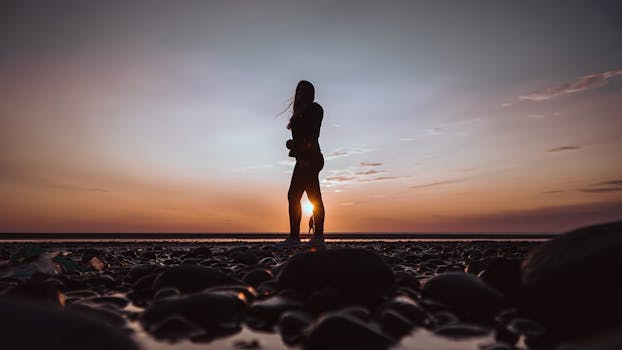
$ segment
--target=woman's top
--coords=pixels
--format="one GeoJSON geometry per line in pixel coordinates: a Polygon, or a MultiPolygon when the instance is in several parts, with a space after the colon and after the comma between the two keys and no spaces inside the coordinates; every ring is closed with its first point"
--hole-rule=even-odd
{"type": "Polygon", "coordinates": [[[302,113],[296,115],[291,118],[291,126],[293,142],[289,155],[297,159],[310,160],[314,159],[321,155],[321,152],[318,139],[320,133],[320,129],[323,117],[323,109],[318,103],[314,102],[304,109],[302,113]]]}

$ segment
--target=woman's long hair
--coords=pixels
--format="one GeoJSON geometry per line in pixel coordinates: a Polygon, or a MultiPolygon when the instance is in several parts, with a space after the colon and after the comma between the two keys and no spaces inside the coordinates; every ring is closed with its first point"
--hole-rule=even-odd
{"type": "Polygon", "coordinates": [[[301,80],[297,85],[292,105],[292,115],[287,126],[287,129],[291,129],[292,123],[292,118],[302,113],[306,107],[314,101],[315,90],[313,85],[309,81],[301,80]]]}

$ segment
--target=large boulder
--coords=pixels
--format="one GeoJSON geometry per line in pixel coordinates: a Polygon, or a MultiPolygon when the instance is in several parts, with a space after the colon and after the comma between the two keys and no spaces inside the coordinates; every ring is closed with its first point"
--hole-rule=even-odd
{"type": "Polygon", "coordinates": [[[337,289],[354,302],[361,303],[372,303],[382,300],[385,295],[395,289],[393,272],[379,256],[367,250],[349,248],[351,249],[335,249],[313,252],[300,253],[294,256],[278,276],[278,287],[283,288],[292,288],[307,293],[313,292],[329,286],[337,289]]]}
{"type": "Polygon", "coordinates": [[[523,274],[521,284],[521,307],[526,314],[538,320],[559,337],[564,338],[574,338],[622,323],[622,304],[619,274],[622,269],[622,221],[592,226],[569,232],[533,249],[523,263],[523,274]]]}
{"type": "Polygon", "coordinates": [[[422,296],[426,299],[430,299],[439,302],[448,306],[454,311],[467,318],[489,320],[503,307],[505,302],[503,294],[474,275],[463,272],[447,272],[434,277],[427,282],[422,289],[422,296]]]}
{"type": "Polygon", "coordinates": [[[28,303],[11,299],[0,299],[0,310],[2,310],[2,317],[0,317],[0,328],[2,332],[1,344],[3,349],[31,349],[64,350],[76,349],[105,350],[113,349],[124,350],[138,350],[136,344],[124,333],[102,322],[54,307],[28,303]]]}

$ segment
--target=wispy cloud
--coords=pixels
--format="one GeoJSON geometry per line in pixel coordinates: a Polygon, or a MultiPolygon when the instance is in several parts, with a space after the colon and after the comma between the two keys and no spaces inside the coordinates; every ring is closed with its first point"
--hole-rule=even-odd
{"type": "Polygon", "coordinates": [[[546,191],[540,192],[543,194],[555,194],[567,192],[566,190],[548,190],[550,191],[546,191]]]}
{"type": "Polygon", "coordinates": [[[547,152],[551,153],[569,151],[575,151],[581,149],[581,147],[579,146],[560,146],[562,147],[551,148],[553,149],[548,149],[547,152]]]}
{"type": "Polygon", "coordinates": [[[430,187],[439,186],[443,185],[457,183],[466,180],[463,178],[459,179],[456,179],[440,181],[429,183],[416,185],[410,186],[410,188],[415,189],[425,188],[430,187]]]}
{"type": "Polygon", "coordinates": [[[384,164],[380,162],[361,162],[358,164],[362,167],[374,167],[381,166],[384,164]]]}
{"type": "Polygon", "coordinates": [[[519,100],[538,101],[543,101],[566,95],[583,91],[600,87],[607,85],[609,79],[622,75],[622,69],[620,70],[615,70],[578,77],[575,81],[533,91],[525,95],[519,96],[519,100]]]}
{"type": "Polygon", "coordinates": [[[592,184],[585,188],[579,189],[580,192],[589,193],[602,193],[617,192],[622,191],[622,180],[611,180],[609,181],[605,181],[592,184]]]}
{"type": "Polygon", "coordinates": [[[622,191],[622,187],[611,187],[609,188],[585,188],[580,190],[581,192],[592,193],[614,192],[617,192],[622,191]]]}
{"type": "Polygon", "coordinates": [[[622,186],[622,180],[612,180],[610,181],[606,181],[593,184],[591,185],[594,186],[606,186],[610,185],[617,186],[622,186]]]}
{"type": "Polygon", "coordinates": [[[363,182],[380,181],[392,180],[397,179],[402,177],[394,176],[378,176],[380,177],[370,178],[362,178],[358,179],[359,182],[363,182]]]}
{"type": "Polygon", "coordinates": [[[326,161],[327,160],[343,157],[347,157],[356,154],[363,154],[371,151],[374,149],[362,148],[354,148],[350,149],[338,149],[332,152],[328,153],[325,157],[326,161]]]}
{"type": "Polygon", "coordinates": [[[409,137],[401,137],[403,138],[399,138],[399,141],[405,142],[409,142],[417,140],[415,139],[417,138],[409,137]]]}
{"type": "Polygon", "coordinates": [[[384,164],[381,162],[361,162],[357,165],[348,167],[344,169],[334,170],[330,170],[330,175],[326,177],[322,180],[322,184],[326,187],[336,187],[334,186],[356,183],[379,181],[384,181],[397,179],[403,177],[389,175],[377,176],[378,174],[388,172],[385,170],[376,168],[384,164]]]}
{"type": "Polygon", "coordinates": [[[379,173],[382,173],[386,171],[380,170],[370,169],[368,170],[359,171],[355,172],[355,175],[371,175],[379,173]]]}

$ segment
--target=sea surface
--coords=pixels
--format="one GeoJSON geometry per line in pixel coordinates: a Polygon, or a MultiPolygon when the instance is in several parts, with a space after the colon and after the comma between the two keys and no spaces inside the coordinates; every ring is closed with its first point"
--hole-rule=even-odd
{"type": "MultiPolygon", "coordinates": [[[[287,237],[287,233],[125,233],[116,233],[112,234],[104,233],[0,233],[0,243],[19,242],[124,242],[157,242],[238,243],[277,242],[287,237]]],[[[402,233],[335,233],[325,234],[326,242],[370,242],[374,241],[387,242],[410,242],[474,241],[545,241],[559,235],[555,233],[535,233],[497,232],[489,233],[455,232],[432,233],[424,232],[402,233]]],[[[301,234],[301,240],[309,239],[310,235],[301,234]]]]}

